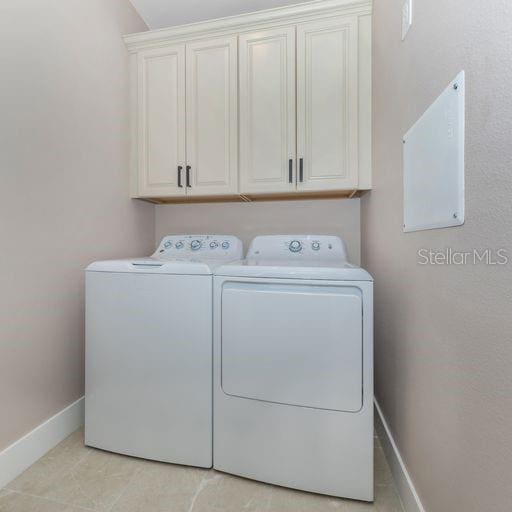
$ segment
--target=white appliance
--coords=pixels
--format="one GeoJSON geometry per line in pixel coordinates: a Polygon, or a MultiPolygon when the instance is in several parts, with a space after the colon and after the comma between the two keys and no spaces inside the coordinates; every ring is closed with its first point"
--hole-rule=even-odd
{"type": "Polygon", "coordinates": [[[246,260],[220,266],[214,273],[214,469],[270,483],[323,494],[372,501],[373,494],[373,285],[371,276],[364,270],[348,263],[342,239],[331,236],[261,236],[252,241],[246,260]]]}
{"type": "Polygon", "coordinates": [[[242,257],[242,242],[234,236],[188,235],[164,237],[154,255],[144,259],[93,262],[86,270],[86,357],[85,430],[85,444],[107,450],[149,459],[203,467],[212,467],[212,270],[219,264],[242,257]]]}

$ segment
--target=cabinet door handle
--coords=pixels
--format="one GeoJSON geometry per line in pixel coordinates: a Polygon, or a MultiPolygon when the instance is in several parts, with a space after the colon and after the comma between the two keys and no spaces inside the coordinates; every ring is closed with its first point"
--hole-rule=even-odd
{"type": "Polygon", "coordinates": [[[187,187],[191,187],[190,180],[190,173],[191,167],[192,166],[188,165],[186,167],[186,185],[187,187]]]}
{"type": "Polygon", "coordinates": [[[178,166],[177,171],[178,187],[181,188],[183,187],[182,182],[182,166],[178,166]]]}
{"type": "Polygon", "coordinates": [[[289,179],[289,183],[292,183],[293,179],[293,160],[291,159],[289,159],[289,179]]]}
{"type": "Polygon", "coordinates": [[[302,182],[303,182],[303,158],[300,158],[299,161],[299,181],[302,182]]]}

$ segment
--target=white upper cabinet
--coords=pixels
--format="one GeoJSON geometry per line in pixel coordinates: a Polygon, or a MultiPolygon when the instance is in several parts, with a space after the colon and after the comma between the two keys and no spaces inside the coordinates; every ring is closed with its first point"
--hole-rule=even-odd
{"type": "Polygon", "coordinates": [[[263,192],[270,193],[295,191],[296,171],[296,140],[295,63],[295,27],[285,27],[241,35],[239,41],[240,83],[240,192],[244,194],[263,192]]]}
{"type": "Polygon", "coordinates": [[[244,199],[256,199],[261,196],[304,194],[313,196],[352,195],[358,190],[371,188],[371,0],[326,0],[322,2],[310,2],[238,16],[124,36],[132,57],[132,196],[160,202],[182,200],[187,198],[240,196],[244,199]]]}
{"type": "Polygon", "coordinates": [[[298,25],[297,30],[297,110],[298,130],[297,134],[299,163],[298,190],[356,189],[358,184],[358,17],[341,17],[298,25]]]}
{"type": "Polygon", "coordinates": [[[196,195],[229,195],[238,193],[238,168],[237,63],[237,37],[215,39],[188,44],[186,50],[186,79],[187,139],[186,146],[188,174],[187,194],[196,195]]]}
{"type": "Polygon", "coordinates": [[[179,166],[183,166],[185,161],[185,45],[180,45],[141,52],[138,56],[138,149],[138,192],[140,196],[169,196],[184,195],[185,191],[184,187],[179,187],[179,166]]]}

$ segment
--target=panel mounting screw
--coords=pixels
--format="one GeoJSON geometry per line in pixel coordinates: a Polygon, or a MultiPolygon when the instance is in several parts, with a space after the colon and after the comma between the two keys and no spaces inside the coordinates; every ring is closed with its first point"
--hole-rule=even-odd
{"type": "Polygon", "coordinates": [[[458,89],[458,83],[456,83],[453,85],[453,89],[456,90],[458,89]]]}
{"type": "Polygon", "coordinates": [[[458,214],[457,213],[453,213],[453,218],[456,219],[458,218],[458,214]]]}

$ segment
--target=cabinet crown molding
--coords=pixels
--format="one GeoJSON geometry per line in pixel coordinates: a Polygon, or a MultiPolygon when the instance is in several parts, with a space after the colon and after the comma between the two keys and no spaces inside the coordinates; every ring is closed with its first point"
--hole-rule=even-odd
{"type": "Polygon", "coordinates": [[[144,49],[156,48],[160,46],[184,40],[200,39],[217,35],[220,36],[249,30],[253,31],[259,27],[264,28],[317,19],[330,16],[353,14],[358,15],[372,14],[372,0],[314,0],[314,1],[269,9],[222,18],[126,35],[122,37],[130,53],[135,53],[144,49]]]}

